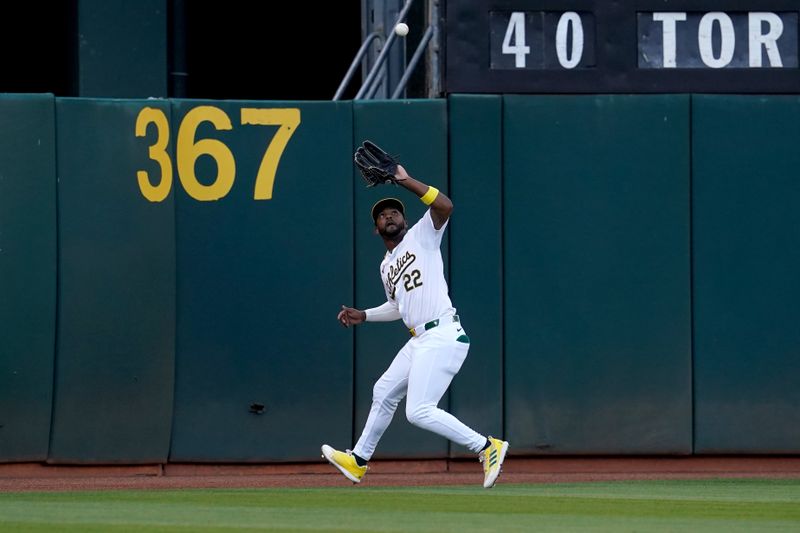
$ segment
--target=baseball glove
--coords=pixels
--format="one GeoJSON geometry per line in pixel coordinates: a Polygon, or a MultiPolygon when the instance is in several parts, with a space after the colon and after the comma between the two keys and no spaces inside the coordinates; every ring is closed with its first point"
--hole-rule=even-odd
{"type": "Polygon", "coordinates": [[[356,151],[354,157],[354,161],[366,183],[370,187],[386,183],[398,183],[395,174],[398,165],[398,161],[382,149],[370,141],[366,140],[362,144],[356,151]]]}

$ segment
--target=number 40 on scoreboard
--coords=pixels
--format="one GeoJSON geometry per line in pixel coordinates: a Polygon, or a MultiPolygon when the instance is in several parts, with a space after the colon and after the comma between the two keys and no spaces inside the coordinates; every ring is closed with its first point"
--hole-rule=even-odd
{"type": "Polygon", "coordinates": [[[495,70],[510,69],[571,69],[595,66],[595,21],[593,13],[569,11],[565,12],[490,12],[490,68],[495,70]]]}

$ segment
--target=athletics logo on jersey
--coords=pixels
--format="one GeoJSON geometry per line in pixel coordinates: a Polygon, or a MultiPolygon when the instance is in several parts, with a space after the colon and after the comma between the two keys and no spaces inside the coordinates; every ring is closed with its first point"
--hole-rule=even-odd
{"type": "Polygon", "coordinates": [[[394,265],[389,265],[389,272],[385,282],[387,290],[393,300],[395,298],[396,284],[399,282],[402,275],[416,259],[416,255],[409,251],[407,251],[405,255],[398,257],[394,265]]]}

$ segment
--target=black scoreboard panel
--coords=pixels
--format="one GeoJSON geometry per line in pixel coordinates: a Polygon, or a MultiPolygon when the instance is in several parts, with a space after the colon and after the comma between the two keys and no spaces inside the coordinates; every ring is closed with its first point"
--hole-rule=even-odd
{"type": "Polygon", "coordinates": [[[798,62],[798,25],[800,21],[800,0],[619,0],[447,0],[445,11],[446,46],[445,55],[445,91],[451,93],[641,93],[664,92],[762,93],[800,93],[800,66],[798,62]]]}

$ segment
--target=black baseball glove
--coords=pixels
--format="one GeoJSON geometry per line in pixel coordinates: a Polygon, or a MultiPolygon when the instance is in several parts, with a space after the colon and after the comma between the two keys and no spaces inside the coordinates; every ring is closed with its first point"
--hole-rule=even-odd
{"type": "Polygon", "coordinates": [[[362,146],[357,149],[354,155],[354,161],[366,183],[370,187],[386,183],[398,183],[395,174],[398,164],[397,160],[375,144],[367,140],[363,142],[362,146]]]}

